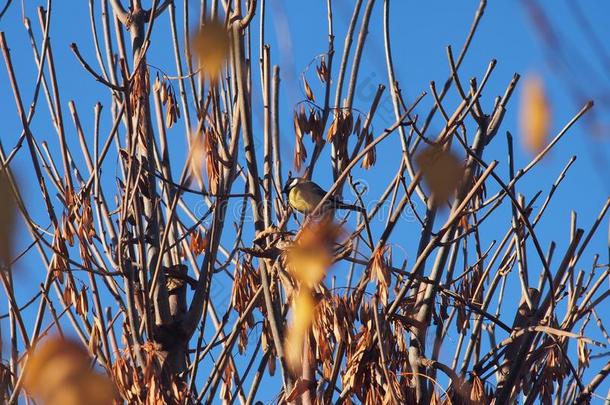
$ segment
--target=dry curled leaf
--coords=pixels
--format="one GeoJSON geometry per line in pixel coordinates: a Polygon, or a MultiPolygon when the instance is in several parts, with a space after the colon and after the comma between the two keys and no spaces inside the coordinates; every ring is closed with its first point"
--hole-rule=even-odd
{"type": "Polygon", "coordinates": [[[320,63],[316,68],[316,73],[319,79],[322,83],[324,83],[328,82],[329,76],[330,73],[326,64],[324,56],[322,56],[320,63]]]}
{"type": "Polygon", "coordinates": [[[303,80],[305,92],[307,99],[313,102],[315,102],[315,97],[305,77],[303,77],[303,80]]]}
{"type": "MultiPolygon", "coordinates": [[[[361,397],[363,393],[357,391],[366,391],[368,387],[362,382],[366,381],[366,376],[369,372],[366,359],[367,354],[372,354],[371,349],[373,344],[372,333],[364,326],[361,331],[354,338],[351,345],[347,348],[346,363],[346,370],[342,377],[344,386],[354,389],[361,397]]],[[[374,358],[371,357],[369,361],[373,364],[374,358]]]]}
{"type": "Polygon", "coordinates": [[[577,347],[578,359],[579,368],[583,369],[584,368],[588,368],[590,363],[590,359],[591,349],[588,349],[586,343],[584,339],[579,339],[577,343],[577,347]]]}
{"type": "Polygon", "coordinates": [[[90,356],[95,356],[97,351],[100,339],[100,335],[102,330],[101,323],[98,318],[94,316],[94,321],[91,328],[91,333],[88,346],[88,351],[90,356]]]}
{"type": "Polygon", "coordinates": [[[208,239],[208,234],[202,235],[199,230],[196,230],[191,233],[189,244],[190,249],[196,257],[197,256],[204,252],[207,247],[209,242],[208,239]]]}
{"type": "Polygon", "coordinates": [[[389,246],[387,245],[379,249],[376,250],[370,267],[370,279],[373,281],[377,281],[377,289],[381,301],[385,306],[388,301],[388,290],[391,283],[390,264],[391,251],[389,246]]]}
{"type": "Polygon", "coordinates": [[[214,132],[211,128],[207,128],[204,132],[204,152],[208,181],[208,185],[210,192],[217,193],[220,180],[220,173],[221,159],[218,151],[219,145],[219,140],[214,132]]]}
{"type": "Polygon", "coordinates": [[[165,121],[168,128],[171,128],[177,121],[180,117],[180,113],[177,100],[174,92],[170,86],[169,96],[168,94],[166,109],[166,117],[165,121]]]}
{"type": "Polygon", "coordinates": [[[302,163],[306,160],[307,156],[307,152],[305,146],[303,142],[303,125],[301,115],[296,112],[294,118],[295,140],[295,146],[293,163],[296,170],[300,171],[302,163]]]}
{"type": "Polygon", "coordinates": [[[248,307],[255,296],[257,290],[261,283],[259,273],[253,270],[249,263],[242,261],[236,268],[231,296],[231,304],[233,308],[240,316],[246,314],[244,322],[240,324],[239,333],[238,349],[241,354],[246,351],[248,343],[248,338],[250,330],[255,325],[254,317],[251,311],[247,312],[248,307]]]}
{"type": "Polygon", "coordinates": [[[56,228],[52,244],[53,249],[55,253],[53,255],[51,259],[50,268],[54,276],[58,279],[60,283],[63,283],[64,278],[63,273],[68,270],[68,259],[67,261],[68,253],[67,248],[59,228],[56,228]]]}
{"type": "Polygon", "coordinates": [[[76,214],[76,220],[78,228],[78,233],[80,240],[84,243],[92,244],[93,240],[96,236],[95,226],[94,221],[93,212],[91,204],[91,200],[88,195],[82,195],[80,204],[81,212],[76,214]]]}
{"type": "Polygon", "coordinates": [[[202,67],[202,71],[213,80],[217,78],[228,57],[230,48],[230,36],[226,26],[220,21],[210,20],[203,23],[199,31],[195,36],[192,42],[193,48],[193,53],[197,56],[202,67]]]}
{"type": "MultiPolygon", "coordinates": [[[[366,154],[360,166],[367,170],[374,166],[376,162],[376,148],[372,146],[366,154]]],[[[365,136],[365,145],[368,147],[372,143],[374,139],[372,134],[368,130],[365,136]]],[[[358,119],[356,128],[358,127],[359,119],[358,119]]]]}
{"type": "Polygon", "coordinates": [[[310,109],[309,123],[309,127],[311,135],[313,140],[316,144],[320,144],[324,142],[323,135],[322,137],[324,123],[322,121],[322,115],[320,111],[314,108],[310,109]]]}
{"type": "Polygon", "coordinates": [[[489,403],[485,390],[483,382],[475,373],[473,377],[470,393],[470,399],[472,404],[485,404],[489,403]]]}
{"type": "Polygon", "coordinates": [[[77,296],[76,301],[76,313],[82,316],[86,316],[88,312],[88,299],[87,297],[85,288],[83,287],[80,292],[77,296]]]}
{"type": "Polygon", "coordinates": [[[463,167],[459,159],[450,151],[440,145],[435,144],[429,146],[418,155],[416,159],[418,165],[422,173],[425,182],[430,189],[433,197],[433,201],[437,206],[447,201],[454,193],[463,176],[463,167]]]}
{"type": "Polygon", "coordinates": [[[310,389],[315,388],[315,384],[312,381],[299,378],[294,385],[292,390],[286,398],[286,401],[289,402],[296,401],[299,397],[310,389]]]}
{"type": "Polygon", "coordinates": [[[156,84],[155,82],[155,87],[161,87],[160,88],[160,99],[163,105],[166,105],[168,97],[167,87],[165,84],[165,82],[162,83],[158,81],[158,78],[156,84]]]}
{"type": "Polygon", "coordinates": [[[551,113],[549,103],[546,95],[542,78],[536,75],[531,75],[525,78],[521,97],[520,110],[520,123],[522,134],[522,141],[526,149],[533,153],[538,153],[545,147],[550,127],[551,113]]]}
{"type": "Polygon", "coordinates": [[[153,88],[154,92],[157,93],[162,104],[166,109],[165,123],[168,128],[171,128],[177,121],[180,117],[180,112],[177,99],[174,91],[166,76],[165,76],[160,80],[157,74],[153,88]]]}
{"type": "Polygon", "coordinates": [[[233,378],[235,373],[235,369],[232,362],[226,362],[224,369],[222,373],[222,379],[223,381],[220,392],[220,398],[222,398],[224,403],[229,403],[231,399],[232,394],[233,382],[233,378]]]}

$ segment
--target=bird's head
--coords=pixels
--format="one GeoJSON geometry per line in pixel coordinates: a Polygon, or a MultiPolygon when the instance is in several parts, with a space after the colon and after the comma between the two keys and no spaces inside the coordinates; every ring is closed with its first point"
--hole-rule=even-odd
{"type": "Polygon", "coordinates": [[[295,187],[301,180],[302,182],[302,178],[296,177],[289,177],[286,182],[282,191],[283,191],[284,194],[288,195],[291,189],[295,187]]]}

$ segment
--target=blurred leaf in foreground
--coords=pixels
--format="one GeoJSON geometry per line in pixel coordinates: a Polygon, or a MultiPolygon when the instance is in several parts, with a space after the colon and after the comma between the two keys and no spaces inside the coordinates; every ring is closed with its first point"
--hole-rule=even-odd
{"type": "Polygon", "coordinates": [[[293,304],[293,320],[286,337],[285,346],[286,357],[289,365],[293,370],[298,370],[302,362],[305,337],[306,337],[313,320],[315,307],[315,303],[310,292],[306,289],[302,289],[293,304]]]}
{"type": "Polygon", "coordinates": [[[425,182],[430,189],[432,193],[434,203],[438,206],[444,203],[452,196],[463,177],[464,171],[463,167],[459,159],[450,151],[446,149],[441,145],[434,144],[428,147],[420,153],[416,158],[417,163],[422,173],[425,182]]]}
{"type": "Polygon", "coordinates": [[[115,397],[115,388],[108,377],[97,373],[92,369],[91,361],[86,348],[75,342],[59,337],[54,337],[43,342],[38,346],[31,349],[24,373],[24,386],[28,393],[38,399],[45,405],[110,405],[114,403],[115,397]]]}
{"type": "Polygon", "coordinates": [[[536,75],[530,75],[525,78],[521,98],[519,115],[523,146],[532,153],[537,154],[546,146],[550,127],[551,113],[549,103],[546,95],[542,78],[536,75]]]}
{"type": "Polygon", "coordinates": [[[330,219],[326,218],[319,221],[312,221],[300,231],[295,240],[293,245],[288,249],[287,256],[287,265],[289,273],[303,284],[309,287],[312,287],[319,283],[332,263],[335,244],[341,233],[341,228],[330,219]]]}
{"type": "Polygon", "coordinates": [[[192,42],[193,52],[198,58],[203,72],[209,76],[212,81],[217,78],[228,57],[230,48],[230,36],[226,27],[221,21],[210,20],[203,23],[199,31],[195,36],[192,42]]]}
{"type": "Polygon", "coordinates": [[[333,222],[331,218],[325,218],[319,221],[310,221],[296,236],[293,244],[288,250],[286,260],[288,271],[299,283],[300,289],[293,303],[293,320],[286,337],[285,346],[286,355],[289,366],[294,370],[298,369],[303,360],[303,352],[305,340],[309,331],[314,317],[315,303],[311,290],[322,281],[333,261],[333,254],[335,245],[342,232],[341,227],[333,222]]]}

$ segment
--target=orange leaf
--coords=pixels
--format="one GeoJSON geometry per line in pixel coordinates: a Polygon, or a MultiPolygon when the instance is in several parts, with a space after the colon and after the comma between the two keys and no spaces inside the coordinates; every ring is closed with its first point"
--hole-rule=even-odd
{"type": "Polygon", "coordinates": [[[24,386],[29,393],[38,398],[46,405],[112,405],[116,397],[114,384],[105,376],[97,373],[90,367],[91,361],[86,348],[73,341],[58,337],[54,337],[31,349],[29,355],[24,372],[24,386]]]}
{"type": "Polygon", "coordinates": [[[299,294],[295,300],[293,306],[293,321],[288,331],[285,342],[285,350],[288,363],[294,370],[298,369],[302,361],[303,349],[305,338],[313,320],[314,308],[315,305],[310,293],[307,289],[303,289],[299,294]]]}
{"type": "Polygon", "coordinates": [[[452,153],[441,145],[434,144],[422,151],[416,158],[417,163],[422,173],[425,182],[430,189],[434,198],[434,202],[437,206],[446,202],[452,196],[463,177],[463,167],[459,159],[452,153]]]}
{"type": "Polygon", "coordinates": [[[207,232],[204,237],[198,230],[191,233],[190,241],[189,245],[190,249],[193,253],[196,256],[200,255],[206,249],[208,245],[208,239],[207,232]]]}
{"type": "Polygon", "coordinates": [[[230,36],[228,30],[222,22],[213,20],[204,22],[200,30],[195,36],[192,42],[193,46],[193,53],[197,55],[202,66],[203,71],[213,80],[217,78],[223,66],[228,58],[230,47],[230,36]]]}
{"type": "Polygon", "coordinates": [[[539,76],[533,75],[525,77],[523,91],[521,96],[520,115],[520,123],[522,134],[522,139],[524,147],[533,153],[538,153],[545,147],[550,127],[551,112],[544,88],[543,81],[539,76]]]}
{"type": "Polygon", "coordinates": [[[320,221],[312,221],[304,228],[300,232],[295,239],[294,244],[288,248],[286,259],[287,259],[287,270],[298,280],[307,286],[311,287],[319,283],[325,275],[333,260],[334,246],[338,238],[341,234],[341,228],[330,219],[326,218],[320,221]]]}

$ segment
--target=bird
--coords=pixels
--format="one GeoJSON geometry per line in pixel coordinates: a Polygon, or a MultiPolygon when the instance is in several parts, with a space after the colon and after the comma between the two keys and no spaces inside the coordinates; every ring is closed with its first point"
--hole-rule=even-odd
{"type": "MultiPolygon", "coordinates": [[[[287,195],[289,205],[297,211],[307,215],[312,213],[327,193],[327,192],[314,182],[305,178],[299,177],[289,177],[283,189],[283,193],[287,195]]],[[[338,198],[334,196],[329,196],[319,211],[320,215],[332,212],[336,209],[343,209],[361,212],[365,211],[361,207],[343,202],[338,198]]]]}

